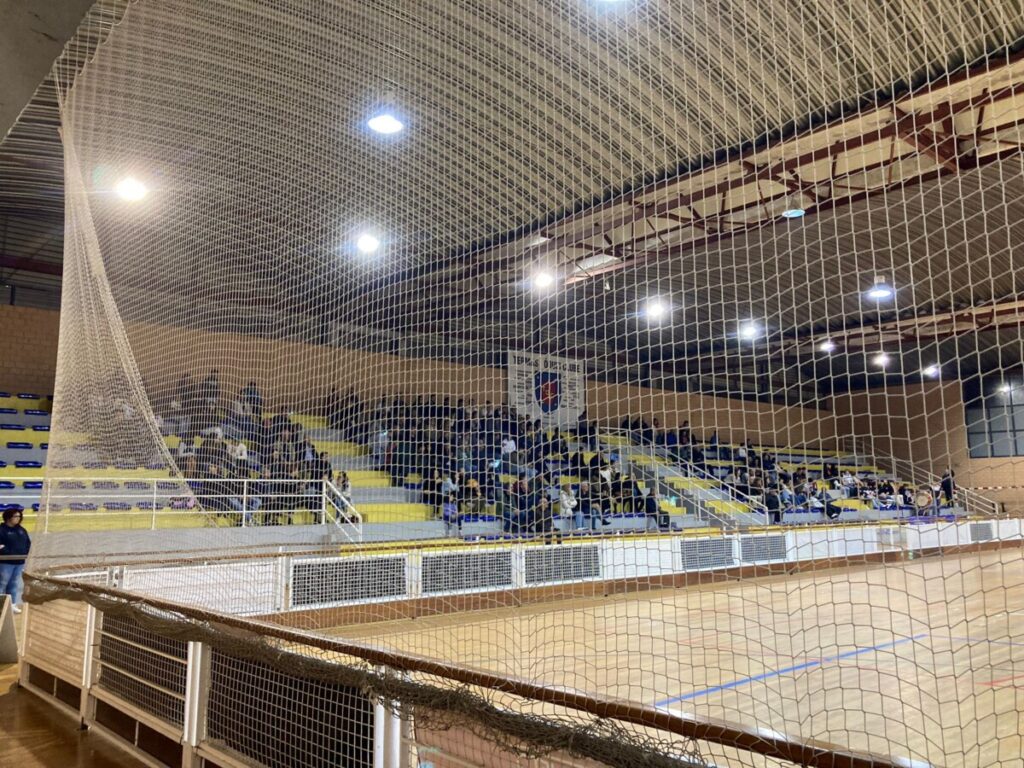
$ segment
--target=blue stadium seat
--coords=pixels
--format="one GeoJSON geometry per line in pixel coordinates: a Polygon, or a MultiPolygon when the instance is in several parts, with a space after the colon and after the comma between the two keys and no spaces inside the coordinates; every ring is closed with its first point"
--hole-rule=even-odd
{"type": "MultiPolygon", "coordinates": [[[[34,446],[30,443],[24,442],[8,441],[6,444],[6,448],[14,450],[31,450],[34,446]]],[[[21,465],[21,462],[16,462],[16,465],[21,465]]]]}
{"type": "Polygon", "coordinates": [[[156,485],[157,489],[162,490],[177,490],[179,487],[178,483],[165,481],[158,481],[156,485]]]}
{"type": "Polygon", "coordinates": [[[10,415],[18,413],[17,409],[11,408],[0,408],[0,414],[5,415],[10,415]]]}
{"type": "Polygon", "coordinates": [[[33,425],[32,430],[36,432],[50,432],[50,425],[33,425]]]}
{"type": "Polygon", "coordinates": [[[14,482],[10,481],[0,481],[0,489],[5,490],[12,490],[16,487],[14,482]]]}
{"type": "Polygon", "coordinates": [[[31,393],[18,393],[17,397],[20,399],[29,399],[38,400],[43,398],[40,395],[31,393]]]}
{"type": "Polygon", "coordinates": [[[39,512],[41,508],[41,504],[37,502],[32,504],[32,509],[33,511],[38,513],[39,512]]]}
{"type": "Polygon", "coordinates": [[[5,511],[12,510],[22,512],[24,511],[24,506],[20,504],[12,503],[8,503],[4,504],[0,504],[0,511],[5,511]]]}
{"type": "Polygon", "coordinates": [[[129,490],[149,490],[150,484],[144,481],[128,481],[124,483],[124,489],[129,490]]]}
{"type": "Polygon", "coordinates": [[[106,469],[108,465],[104,462],[98,461],[92,461],[88,462],[83,462],[83,467],[89,469],[106,469]]]}
{"type": "Polygon", "coordinates": [[[93,503],[74,502],[69,505],[69,508],[73,511],[97,511],[97,505],[93,503]]]}
{"type": "Polygon", "coordinates": [[[11,393],[9,392],[0,392],[0,397],[11,397],[11,393]]]}
{"type": "Polygon", "coordinates": [[[2,423],[0,426],[0,430],[25,431],[25,425],[15,424],[2,423]]]}
{"type": "Polygon", "coordinates": [[[81,481],[62,481],[58,483],[58,489],[63,490],[83,490],[86,488],[86,484],[81,481]]]}
{"type": "Polygon", "coordinates": [[[92,483],[93,489],[100,490],[110,490],[119,489],[120,486],[117,482],[109,480],[99,480],[92,483]]]}
{"type": "Polygon", "coordinates": [[[131,509],[132,505],[128,502],[107,502],[103,504],[104,509],[115,511],[126,511],[131,509]]]}
{"type": "MultiPolygon", "coordinates": [[[[44,410],[36,409],[26,409],[22,412],[26,415],[45,416],[51,416],[50,412],[44,410]]],[[[5,411],[0,411],[1,412],[5,412],[6,410],[10,410],[10,412],[17,412],[13,409],[5,409],[5,411]]]]}
{"type": "Polygon", "coordinates": [[[42,489],[44,485],[43,481],[33,480],[27,480],[22,482],[22,487],[25,489],[42,489]]]}
{"type": "Polygon", "coordinates": [[[127,470],[133,470],[138,469],[138,465],[134,462],[124,461],[118,461],[113,465],[116,469],[127,470]]]}

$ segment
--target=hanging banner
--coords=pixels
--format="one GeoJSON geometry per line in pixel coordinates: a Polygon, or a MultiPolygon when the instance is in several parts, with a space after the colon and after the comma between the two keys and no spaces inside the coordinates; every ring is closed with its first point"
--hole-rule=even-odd
{"type": "Polygon", "coordinates": [[[574,360],[510,351],[508,357],[509,404],[521,415],[529,416],[533,420],[540,419],[544,426],[567,426],[574,425],[585,408],[585,384],[583,363],[574,360]]]}

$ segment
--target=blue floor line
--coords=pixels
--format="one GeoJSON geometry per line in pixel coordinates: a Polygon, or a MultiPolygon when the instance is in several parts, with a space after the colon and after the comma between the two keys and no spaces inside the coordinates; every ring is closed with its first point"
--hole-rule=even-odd
{"type": "Polygon", "coordinates": [[[833,662],[865,654],[879,651],[924,639],[928,634],[920,634],[909,638],[905,638],[869,647],[860,648],[841,653],[835,656],[823,658],[775,670],[771,670],[757,675],[740,679],[656,702],[655,707],[662,708],[672,704],[695,699],[763,680],[807,669],[814,668],[833,662]]]}

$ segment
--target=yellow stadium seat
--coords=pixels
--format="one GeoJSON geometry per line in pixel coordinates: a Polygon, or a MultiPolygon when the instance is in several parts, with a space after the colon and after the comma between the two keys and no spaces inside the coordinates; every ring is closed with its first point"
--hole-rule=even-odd
{"type": "Polygon", "coordinates": [[[30,429],[18,430],[0,429],[0,447],[6,446],[7,442],[18,442],[29,443],[37,447],[44,443],[50,443],[50,433],[46,432],[34,431],[30,429]]]}
{"type": "Polygon", "coordinates": [[[366,447],[355,443],[340,441],[312,440],[313,444],[318,452],[326,451],[333,456],[345,456],[352,457],[364,455],[369,452],[366,447]]]}
{"type": "Polygon", "coordinates": [[[738,501],[721,499],[723,500],[710,500],[706,502],[708,507],[715,513],[725,515],[751,512],[751,508],[747,505],[738,501]]]}
{"type": "Polygon", "coordinates": [[[422,522],[431,519],[433,510],[429,505],[414,503],[369,503],[357,505],[357,509],[365,523],[383,523],[422,522]]]}

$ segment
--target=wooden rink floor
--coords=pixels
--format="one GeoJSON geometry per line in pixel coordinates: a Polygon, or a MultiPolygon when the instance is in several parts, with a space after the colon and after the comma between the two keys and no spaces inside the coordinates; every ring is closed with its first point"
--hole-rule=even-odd
{"type": "MultiPolygon", "coordinates": [[[[797,739],[815,740],[934,766],[1024,766],[1024,549],[1013,549],[912,560],[897,564],[869,565],[657,591],[338,628],[331,633],[531,679],[783,733],[797,739]]],[[[716,765],[776,764],[747,756],[722,757],[719,749],[707,757],[716,765]]]]}

